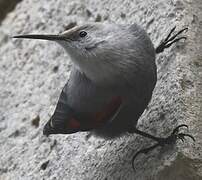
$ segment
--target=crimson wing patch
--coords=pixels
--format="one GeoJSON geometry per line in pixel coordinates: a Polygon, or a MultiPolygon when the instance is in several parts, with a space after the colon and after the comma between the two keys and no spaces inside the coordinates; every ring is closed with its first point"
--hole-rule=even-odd
{"type": "Polygon", "coordinates": [[[67,103],[67,98],[65,93],[63,89],[61,94],[54,113],[50,120],[47,123],[44,128],[43,133],[44,135],[57,134],[69,134],[74,133],[80,131],[87,131],[101,127],[105,124],[109,122],[114,117],[121,107],[122,101],[121,97],[117,96],[118,97],[113,97],[109,102],[101,111],[90,114],[87,115],[89,116],[82,117],[79,113],[74,111],[67,103]]]}
{"type": "Polygon", "coordinates": [[[92,129],[96,129],[112,120],[115,115],[116,115],[120,108],[122,103],[122,101],[121,97],[117,96],[115,97],[113,97],[105,107],[99,112],[97,112],[93,114],[92,115],[90,119],[90,121],[92,125],[92,129]]]}

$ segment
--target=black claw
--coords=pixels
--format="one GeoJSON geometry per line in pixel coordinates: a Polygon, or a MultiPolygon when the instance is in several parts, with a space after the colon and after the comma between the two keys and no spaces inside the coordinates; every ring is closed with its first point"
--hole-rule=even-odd
{"type": "Polygon", "coordinates": [[[144,153],[142,154],[146,154],[154,149],[159,146],[163,146],[167,144],[171,144],[175,143],[177,139],[180,139],[184,144],[185,138],[185,137],[189,137],[190,138],[195,142],[195,138],[192,135],[183,133],[179,133],[179,129],[182,127],[186,127],[188,130],[188,126],[186,124],[182,124],[178,126],[173,130],[173,131],[170,136],[169,136],[166,138],[158,138],[158,143],[155,144],[147,148],[139,150],[133,157],[132,160],[132,166],[135,171],[134,162],[135,160],[138,155],[144,153]]]}
{"type": "Polygon", "coordinates": [[[181,30],[169,39],[166,41],[168,42],[173,40],[180,34],[186,30],[187,32],[188,28],[185,28],[181,30]]]}
{"type": "Polygon", "coordinates": [[[182,127],[186,127],[188,130],[188,126],[186,124],[182,124],[178,126],[173,130],[172,135],[178,133],[180,128],[182,127]]]}
{"type": "Polygon", "coordinates": [[[174,43],[182,39],[185,39],[186,41],[187,37],[181,37],[179,38],[178,38],[172,41],[163,47],[168,48],[169,47],[174,43]]]}
{"type": "Polygon", "coordinates": [[[167,37],[166,37],[164,41],[166,42],[166,40],[167,42],[173,32],[175,31],[176,27],[175,25],[173,29],[171,29],[171,30],[167,37]]]}
{"type": "Polygon", "coordinates": [[[164,51],[164,49],[168,48],[169,47],[174,43],[182,39],[186,39],[186,37],[182,36],[184,37],[180,37],[178,38],[176,37],[185,31],[189,30],[187,29],[189,28],[185,28],[176,33],[175,35],[171,36],[174,31],[175,31],[176,27],[176,26],[172,29],[171,29],[170,33],[168,35],[160,44],[156,49],[156,53],[160,53],[164,51]]]}
{"type": "Polygon", "coordinates": [[[196,141],[194,137],[192,135],[183,133],[179,133],[178,135],[178,139],[179,137],[181,140],[181,137],[184,141],[186,136],[190,138],[195,142],[196,141]]]}

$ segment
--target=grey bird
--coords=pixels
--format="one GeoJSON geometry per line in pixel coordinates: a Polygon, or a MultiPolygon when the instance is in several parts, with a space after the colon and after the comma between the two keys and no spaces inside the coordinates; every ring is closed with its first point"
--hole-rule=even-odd
{"type": "Polygon", "coordinates": [[[115,24],[111,23],[90,23],[88,24],[74,27],[58,35],[39,35],[35,34],[14,36],[14,38],[21,38],[40,39],[54,41],[61,45],[69,55],[73,63],[70,77],[63,89],[59,98],[55,111],[50,119],[45,126],[43,132],[45,135],[56,134],[69,134],[81,131],[89,131],[94,135],[108,139],[115,138],[127,133],[135,133],[155,140],[157,143],[151,147],[137,152],[133,158],[133,161],[139,153],[146,153],[156,147],[171,143],[177,139],[184,140],[185,135],[194,139],[191,135],[178,132],[180,127],[187,126],[183,124],[174,129],[170,136],[166,138],[161,138],[153,136],[137,129],[136,126],[139,118],[144,111],[151,99],[153,90],[157,80],[157,73],[155,61],[156,54],[159,53],[181,39],[187,39],[183,36],[177,37],[188,28],[185,28],[173,35],[175,28],[173,28],[166,38],[160,44],[157,48],[155,48],[148,35],[141,27],[136,24],[128,25],[115,24]]]}

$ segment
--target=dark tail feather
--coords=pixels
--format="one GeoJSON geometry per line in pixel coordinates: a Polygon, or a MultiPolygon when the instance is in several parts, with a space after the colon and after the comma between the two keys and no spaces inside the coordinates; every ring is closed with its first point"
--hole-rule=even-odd
{"type": "Polygon", "coordinates": [[[76,117],[76,115],[73,111],[71,107],[67,104],[67,98],[63,88],[63,91],[62,91],[57,104],[56,107],[55,111],[51,118],[46,124],[44,127],[43,132],[43,134],[47,136],[51,134],[69,134],[74,133],[80,131],[79,124],[80,124],[76,117]]]}

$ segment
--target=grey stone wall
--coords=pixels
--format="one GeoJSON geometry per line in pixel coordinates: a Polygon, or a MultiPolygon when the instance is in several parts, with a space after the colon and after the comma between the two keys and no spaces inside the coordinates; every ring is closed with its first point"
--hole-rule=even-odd
{"type": "Polygon", "coordinates": [[[111,1],[107,0],[64,0],[23,0],[2,22],[0,29],[0,160],[0,180],[60,179],[69,180],[111,180],[116,179],[125,180],[202,180],[202,112],[201,108],[202,100],[202,57],[201,53],[202,31],[202,0],[147,0],[115,0],[111,1]],[[176,25],[178,29],[188,26],[187,41],[181,42],[157,56],[156,62],[158,67],[158,82],[154,91],[152,100],[147,109],[140,118],[138,128],[158,136],[166,136],[179,124],[184,123],[189,126],[189,130],[196,139],[195,143],[188,139],[184,144],[179,142],[175,145],[156,150],[146,155],[139,156],[135,163],[135,173],[131,167],[131,158],[140,148],[149,146],[153,142],[136,135],[127,135],[113,141],[107,141],[93,137],[86,140],[87,133],[78,133],[71,135],[57,135],[46,138],[42,136],[42,128],[52,114],[61,90],[68,78],[71,64],[68,55],[56,44],[42,41],[14,40],[9,37],[13,35],[27,33],[57,33],[74,24],[81,24],[87,21],[106,21],[120,23],[131,23],[136,22],[145,28],[156,46],[166,36],[170,29],[176,25]]]}

